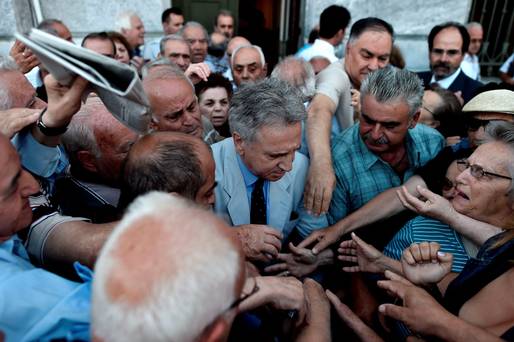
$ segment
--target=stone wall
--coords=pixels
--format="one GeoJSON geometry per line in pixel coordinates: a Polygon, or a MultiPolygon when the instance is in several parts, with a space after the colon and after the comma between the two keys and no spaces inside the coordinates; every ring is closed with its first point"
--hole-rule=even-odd
{"type": "Polygon", "coordinates": [[[345,6],[350,11],[352,18],[352,23],[364,17],[375,16],[385,20],[393,25],[396,35],[396,43],[401,50],[409,69],[416,70],[426,70],[428,66],[428,49],[426,41],[426,37],[433,26],[446,21],[455,21],[463,23],[467,22],[471,4],[471,0],[433,0],[429,1],[421,0],[316,0],[306,0],[304,30],[304,36],[308,36],[310,31],[319,21],[319,16],[323,9],[333,4],[345,6]]]}

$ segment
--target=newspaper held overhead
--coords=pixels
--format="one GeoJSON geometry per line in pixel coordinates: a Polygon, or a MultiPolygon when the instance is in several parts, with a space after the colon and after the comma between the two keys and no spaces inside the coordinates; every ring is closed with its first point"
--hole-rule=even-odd
{"type": "Polygon", "coordinates": [[[111,58],[99,54],[37,29],[31,29],[28,34],[15,33],[16,38],[29,47],[45,67],[56,79],[60,84],[69,85],[77,74],[89,81],[93,89],[101,99],[107,108],[116,118],[129,127],[141,133],[146,133],[150,119],[150,106],[141,82],[135,70],[130,67],[111,58]]]}

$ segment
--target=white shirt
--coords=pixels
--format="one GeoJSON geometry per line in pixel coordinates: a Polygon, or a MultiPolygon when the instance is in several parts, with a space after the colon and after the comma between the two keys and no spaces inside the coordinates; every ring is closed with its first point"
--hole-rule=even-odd
{"type": "Polygon", "coordinates": [[[514,54],[512,54],[507,60],[500,68],[499,71],[500,71],[504,73],[508,73],[510,65],[510,64],[514,62],[514,54]]]}
{"type": "Polygon", "coordinates": [[[463,72],[469,77],[475,80],[480,80],[480,66],[478,58],[478,56],[466,53],[462,62],[460,66],[463,72]]]}
{"type": "Polygon", "coordinates": [[[328,59],[332,63],[338,60],[335,54],[335,49],[333,45],[325,41],[320,39],[316,39],[312,46],[302,51],[298,56],[298,57],[302,58],[307,61],[309,61],[314,57],[324,57],[328,59]]]}
{"type": "Polygon", "coordinates": [[[454,73],[447,77],[442,79],[438,80],[435,79],[435,75],[433,73],[430,83],[431,84],[435,82],[442,88],[447,89],[449,88],[449,87],[454,81],[458,76],[461,70],[460,66],[454,73]]]}

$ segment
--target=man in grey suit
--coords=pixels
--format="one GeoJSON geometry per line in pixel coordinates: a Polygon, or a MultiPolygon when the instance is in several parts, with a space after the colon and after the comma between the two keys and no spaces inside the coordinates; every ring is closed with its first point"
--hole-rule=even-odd
{"type": "MultiPolygon", "coordinates": [[[[305,237],[315,230],[327,226],[327,218],[323,215],[317,217],[309,214],[303,206],[303,192],[308,169],[308,158],[297,152],[301,142],[301,122],[306,115],[300,94],[286,83],[275,79],[267,79],[257,83],[245,85],[234,95],[229,113],[229,121],[232,132],[232,138],[226,139],[212,146],[216,167],[216,180],[218,185],[215,191],[216,198],[215,213],[233,226],[247,224],[257,224],[270,226],[281,233],[284,242],[288,238],[295,228],[300,237],[305,237]]],[[[269,238],[264,234],[263,239],[269,238]]]]}

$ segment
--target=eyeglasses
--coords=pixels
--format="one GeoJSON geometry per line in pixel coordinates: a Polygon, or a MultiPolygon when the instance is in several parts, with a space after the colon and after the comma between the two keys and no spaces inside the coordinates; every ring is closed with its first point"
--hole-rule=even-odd
{"type": "Polygon", "coordinates": [[[486,175],[512,180],[512,178],[507,176],[502,175],[486,171],[481,166],[477,165],[473,165],[468,162],[469,161],[462,159],[464,160],[458,160],[457,162],[457,166],[458,168],[461,172],[469,168],[470,170],[471,175],[477,179],[479,179],[486,175]]]}
{"type": "Polygon", "coordinates": [[[473,131],[477,131],[479,128],[484,127],[488,124],[489,124],[490,120],[482,120],[474,118],[469,118],[467,124],[468,130],[473,131]]]}
{"type": "Polygon", "coordinates": [[[423,104],[422,107],[424,109],[428,112],[433,116],[434,116],[434,112],[428,108],[423,104]]]}
{"type": "Polygon", "coordinates": [[[260,288],[259,287],[257,283],[257,280],[254,278],[255,283],[253,288],[251,292],[250,290],[250,293],[241,295],[238,299],[237,299],[228,307],[226,311],[228,311],[235,308],[239,306],[239,304],[240,304],[251,296],[258,292],[260,288]]]}

